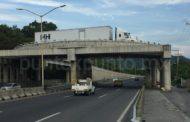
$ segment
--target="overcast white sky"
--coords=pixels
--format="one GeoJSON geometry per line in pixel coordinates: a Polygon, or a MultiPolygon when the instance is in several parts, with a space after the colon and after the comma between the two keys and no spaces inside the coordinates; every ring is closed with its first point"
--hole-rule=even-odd
{"type": "Polygon", "coordinates": [[[24,11],[17,11],[16,8],[25,8],[40,14],[42,14],[56,6],[66,4],[66,7],[55,11],[46,16],[43,20],[55,22],[59,29],[85,27],[108,25],[115,27],[115,26],[120,27],[126,30],[131,33],[133,37],[139,37],[137,38],[144,41],[157,42],[163,44],[171,44],[174,49],[180,49],[181,53],[190,58],[190,25],[185,25],[186,21],[190,21],[190,0],[0,0],[0,24],[6,24],[10,26],[15,25],[21,28],[31,22],[35,20],[39,21],[39,18],[24,11]]]}

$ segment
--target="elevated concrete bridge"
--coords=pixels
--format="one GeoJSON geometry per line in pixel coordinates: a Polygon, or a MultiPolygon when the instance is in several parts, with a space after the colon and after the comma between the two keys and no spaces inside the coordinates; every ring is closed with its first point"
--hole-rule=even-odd
{"type": "Polygon", "coordinates": [[[171,49],[171,45],[166,45],[154,44],[138,42],[114,41],[96,40],[98,41],[66,41],[49,43],[39,44],[27,44],[18,46],[12,50],[4,50],[0,51],[1,65],[0,76],[1,81],[8,82],[18,82],[18,79],[22,79],[23,82],[27,80],[30,75],[30,79],[36,80],[40,81],[40,56],[43,51],[44,56],[44,60],[52,64],[59,65],[63,65],[67,62],[65,66],[68,67],[66,71],[66,79],[72,83],[76,82],[78,77],[80,79],[80,72],[77,67],[77,63],[80,59],[89,58],[93,59],[97,57],[123,57],[127,58],[132,57],[145,58],[146,74],[147,82],[147,86],[151,87],[155,85],[157,80],[161,82],[166,90],[171,90],[171,71],[170,67],[171,49]],[[24,65],[23,60],[28,62],[32,66],[28,66],[24,71],[20,65],[24,65]],[[31,68],[33,67],[37,68],[34,70],[31,68]],[[21,64],[18,63],[21,62],[21,64]]]}

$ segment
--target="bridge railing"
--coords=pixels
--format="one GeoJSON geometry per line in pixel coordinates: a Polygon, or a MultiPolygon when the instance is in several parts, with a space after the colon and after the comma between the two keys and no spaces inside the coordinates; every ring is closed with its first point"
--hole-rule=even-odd
{"type": "MultiPolygon", "coordinates": [[[[66,48],[71,47],[75,48],[80,47],[87,47],[91,46],[95,47],[100,46],[106,46],[117,45],[121,46],[126,45],[141,45],[158,46],[162,46],[162,45],[154,43],[151,44],[150,42],[138,42],[122,41],[114,41],[106,40],[102,40],[86,41],[88,40],[84,41],[69,41],[68,40],[64,41],[52,42],[43,43],[44,48],[66,48]]],[[[39,43],[26,43],[28,44],[23,44],[16,47],[14,48],[17,49],[28,49],[28,48],[30,49],[39,48],[41,44],[39,43]]]]}

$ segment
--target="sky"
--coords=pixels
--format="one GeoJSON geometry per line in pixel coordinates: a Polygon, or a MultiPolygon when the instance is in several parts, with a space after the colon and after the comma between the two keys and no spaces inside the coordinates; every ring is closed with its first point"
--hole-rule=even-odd
{"type": "MultiPolygon", "coordinates": [[[[58,9],[50,13],[43,18],[44,21],[52,22],[56,24],[59,30],[71,28],[89,27],[98,26],[107,26],[118,27],[122,28],[131,33],[132,37],[137,38],[142,41],[147,42],[165,44],[172,44],[172,50],[177,50],[179,49],[181,54],[185,56],[190,58],[190,25],[185,24],[188,22],[190,23],[190,0],[0,0],[0,24],[6,24],[10,26],[16,25],[20,28],[27,25],[35,20],[40,21],[39,17],[29,13],[25,11],[19,11],[15,8],[20,8],[27,9],[34,12],[39,14],[43,14],[55,7],[65,4],[66,7],[58,9]]],[[[177,52],[173,51],[173,55],[177,52]]]]}

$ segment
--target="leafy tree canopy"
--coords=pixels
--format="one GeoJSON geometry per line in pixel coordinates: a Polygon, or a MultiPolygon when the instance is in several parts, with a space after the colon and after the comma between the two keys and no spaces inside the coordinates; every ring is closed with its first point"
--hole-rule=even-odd
{"type": "MultiPolygon", "coordinates": [[[[30,23],[22,28],[22,29],[19,28],[15,25],[11,27],[7,25],[3,24],[0,25],[0,50],[5,49],[12,49],[16,46],[20,44],[32,42],[34,41],[34,33],[40,31],[40,23],[37,22],[37,21],[33,21],[35,22],[30,23]]],[[[43,21],[43,31],[57,30],[57,26],[54,23],[45,21],[44,23],[43,21]]]]}

